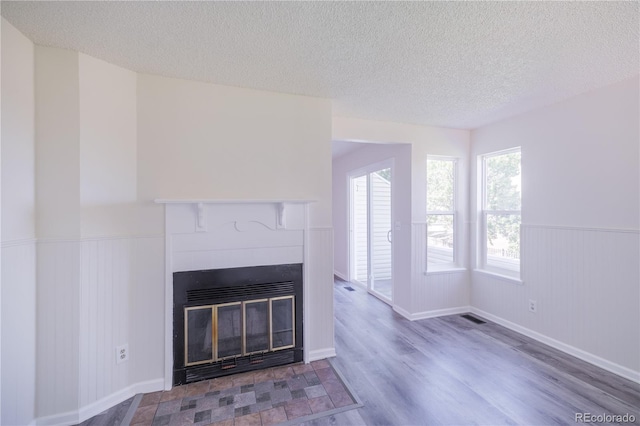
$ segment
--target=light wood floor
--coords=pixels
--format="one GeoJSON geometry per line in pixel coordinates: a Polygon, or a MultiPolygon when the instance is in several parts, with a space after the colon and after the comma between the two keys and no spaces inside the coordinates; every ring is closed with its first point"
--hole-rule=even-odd
{"type": "Polygon", "coordinates": [[[448,424],[453,425],[481,424],[490,425],[514,424],[531,425],[575,424],[575,413],[635,415],[635,424],[640,424],[640,385],[600,369],[491,322],[478,325],[457,315],[411,322],[393,312],[390,307],[358,287],[352,292],[342,288],[349,283],[337,281],[335,285],[335,330],[337,357],[332,361],[346,378],[364,404],[364,408],[307,423],[311,425],[337,424],[396,425],[448,424]]]}

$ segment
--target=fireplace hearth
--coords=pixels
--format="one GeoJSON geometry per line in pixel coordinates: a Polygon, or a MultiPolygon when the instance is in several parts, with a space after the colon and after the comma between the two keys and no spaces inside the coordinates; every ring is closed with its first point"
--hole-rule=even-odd
{"type": "Polygon", "coordinates": [[[180,272],[173,273],[173,352],[174,356],[173,385],[179,385],[226,375],[303,361],[303,325],[302,264],[287,264],[285,265],[263,266],[180,272]]]}

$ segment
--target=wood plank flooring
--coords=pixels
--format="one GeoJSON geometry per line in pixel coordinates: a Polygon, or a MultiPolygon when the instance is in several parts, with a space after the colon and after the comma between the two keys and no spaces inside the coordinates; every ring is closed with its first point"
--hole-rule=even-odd
{"type": "Polygon", "coordinates": [[[538,425],[575,424],[575,413],[608,414],[630,414],[636,417],[635,424],[640,424],[640,385],[622,378],[493,323],[476,324],[458,315],[411,322],[392,311],[389,306],[354,285],[356,292],[343,289],[348,283],[337,281],[335,285],[336,344],[337,356],[334,361],[364,405],[360,409],[307,423],[311,425],[344,425],[351,424],[384,425],[480,424],[493,425],[511,424],[538,425]]]}

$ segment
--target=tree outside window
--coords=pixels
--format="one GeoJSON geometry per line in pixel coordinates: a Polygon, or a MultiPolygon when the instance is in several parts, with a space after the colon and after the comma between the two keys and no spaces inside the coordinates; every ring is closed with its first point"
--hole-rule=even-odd
{"type": "Polygon", "coordinates": [[[456,164],[455,159],[445,158],[428,158],[427,163],[427,264],[436,265],[454,265],[456,260],[455,251],[455,186],[456,164]]]}
{"type": "Polygon", "coordinates": [[[485,267],[519,271],[520,259],[521,189],[521,153],[519,147],[518,149],[483,155],[483,224],[484,238],[483,263],[485,267]]]}

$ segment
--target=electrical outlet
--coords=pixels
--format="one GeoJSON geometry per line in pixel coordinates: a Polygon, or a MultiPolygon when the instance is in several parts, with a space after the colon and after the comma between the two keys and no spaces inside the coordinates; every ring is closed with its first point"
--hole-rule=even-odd
{"type": "Polygon", "coordinates": [[[535,300],[531,300],[530,298],[529,303],[529,311],[533,313],[536,313],[537,311],[537,303],[535,300]]]}
{"type": "Polygon", "coordinates": [[[116,360],[117,364],[119,364],[123,362],[128,361],[129,357],[129,351],[128,344],[124,344],[126,345],[118,346],[116,349],[116,360]]]}

